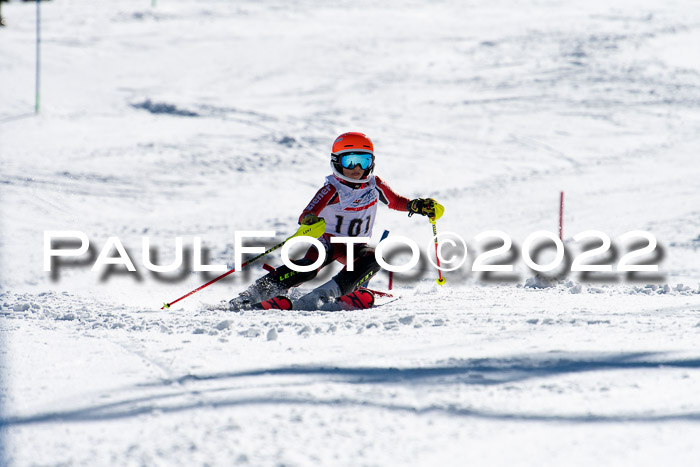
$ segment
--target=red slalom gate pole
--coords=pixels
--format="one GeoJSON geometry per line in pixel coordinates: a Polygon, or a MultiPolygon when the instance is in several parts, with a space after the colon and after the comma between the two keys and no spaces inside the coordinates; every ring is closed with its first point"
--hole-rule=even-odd
{"type": "Polygon", "coordinates": [[[563,221],[564,199],[564,193],[562,190],[560,193],[560,197],[559,218],[559,233],[560,239],[563,243],[563,221]]]}

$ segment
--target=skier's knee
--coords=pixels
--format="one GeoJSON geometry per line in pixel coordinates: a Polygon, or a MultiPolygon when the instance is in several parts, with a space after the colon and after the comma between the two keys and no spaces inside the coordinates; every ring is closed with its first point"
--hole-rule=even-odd
{"type": "MultiPolygon", "coordinates": [[[[267,275],[273,280],[288,289],[290,288],[311,280],[315,278],[318,273],[317,269],[302,272],[293,270],[285,265],[278,268],[267,275]]],[[[313,263],[313,261],[305,259],[293,261],[297,266],[306,266],[313,263]]]]}
{"type": "Polygon", "coordinates": [[[348,271],[347,268],[344,269],[334,277],[340,288],[343,295],[351,292],[371,279],[381,268],[376,261],[373,250],[364,252],[353,262],[353,271],[348,271]]]}

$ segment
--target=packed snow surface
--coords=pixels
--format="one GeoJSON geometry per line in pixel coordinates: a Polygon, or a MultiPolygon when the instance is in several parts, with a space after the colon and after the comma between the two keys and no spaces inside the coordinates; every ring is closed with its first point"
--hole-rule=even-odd
{"type": "MultiPolygon", "coordinates": [[[[42,21],[40,113],[34,114],[35,4],[13,1],[1,6],[7,25],[0,33],[0,465],[28,465],[698,465],[700,429],[700,163],[700,10],[692,0],[397,2],[58,0],[40,3],[42,21]],[[439,287],[428,259],[433,233],[427,220],[380,208],[373,243],[385,229],[420,244],[423,259],[415,271],[394,276],[393,300],[367,311],[226,311],[223,304],[264,273],[259,262],[162,311],[160,307],[218,275],[192,271],[193,237],[201,237],[207,264],[233,264],[235,231],[273,230],[277,239],[260,240],[267,247],[295,232],[299,214],[330,172],[329,153],[334,137],[345,131],[362,131],[374,139],[378,175],[404,197],[434,197],[447,208],[436,228],[465,238],[469,259],[439,287]],[[618,240],[627,231],[648,231],[659,243],[637,262],[659,265],[659,272],[571,273],[571,260],[587,248],[573,236],[592,229],[611,237],[614,248],[591,261],[614,266],[635,245],[618,240]],[[526,237],[540,229],[558,234],[560,194],[563,190],[565,262],[551,274],[534,274],[520,253],[526,237]],[[61,258],[44,272],[44,231],[84,231],[91,249],[77,261],[61,258]],[[514,266],[513,273],[473,273],[475,256],[500,244],[474,238],[493,229],[507,233],[514,247],[496,260],[514,266]],[[185,265],[177,272],[156,274],[144,267],[142,239],[150,237],[154,263],[167,264],[175,258],[175,237],[183,237],[185,265]],[[120,239],[137,271],[120,266],[91,269],[110,237],[120,239]]],[[[389,276],[383,271],[370,285],[386,292],[389,276]]],[[[302,288],[306,290],[332,276],[337,267],[302,288]]],[[[537,260],[545,264],[554,256],[549,248],[537,260]]],[[[277,251],[263,261],[281,265],[277,251]]]]}

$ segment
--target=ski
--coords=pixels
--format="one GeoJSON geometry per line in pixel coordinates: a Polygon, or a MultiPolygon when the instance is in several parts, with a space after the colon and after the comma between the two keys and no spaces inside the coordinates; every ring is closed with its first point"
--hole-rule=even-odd
{"type": "Polygon", "coordinates": [[[384,300],[379,303],[374,302],[376,303],[375,304],[372,308],[376,308],[388,305],[397,301],[402,297],[398,296],[394,296],[390,294],[386,294],[385,297],[389,299],[388,300],[384,300]]]}
{"type": "Polygon", "coordinates": [[[280,295],[253,305],[251,309],[260,309],[267,310],[271,309],[284,310],[289,310],[293,309],[293,305],[292,301],[288,297],[280,295]]]}

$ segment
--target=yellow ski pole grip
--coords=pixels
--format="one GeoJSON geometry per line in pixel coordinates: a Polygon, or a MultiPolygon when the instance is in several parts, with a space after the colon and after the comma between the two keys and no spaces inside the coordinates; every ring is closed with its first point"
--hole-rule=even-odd
{"type": "Polygon", "coordinates": [[[288,238],[292,238],[298,236],[310,236],[315,238],[319,237],[325,233],[325,229],[326,223],[324,219],[320,219],[317,223],[310,225],[301,225],[296,233],[288,238]]]}

